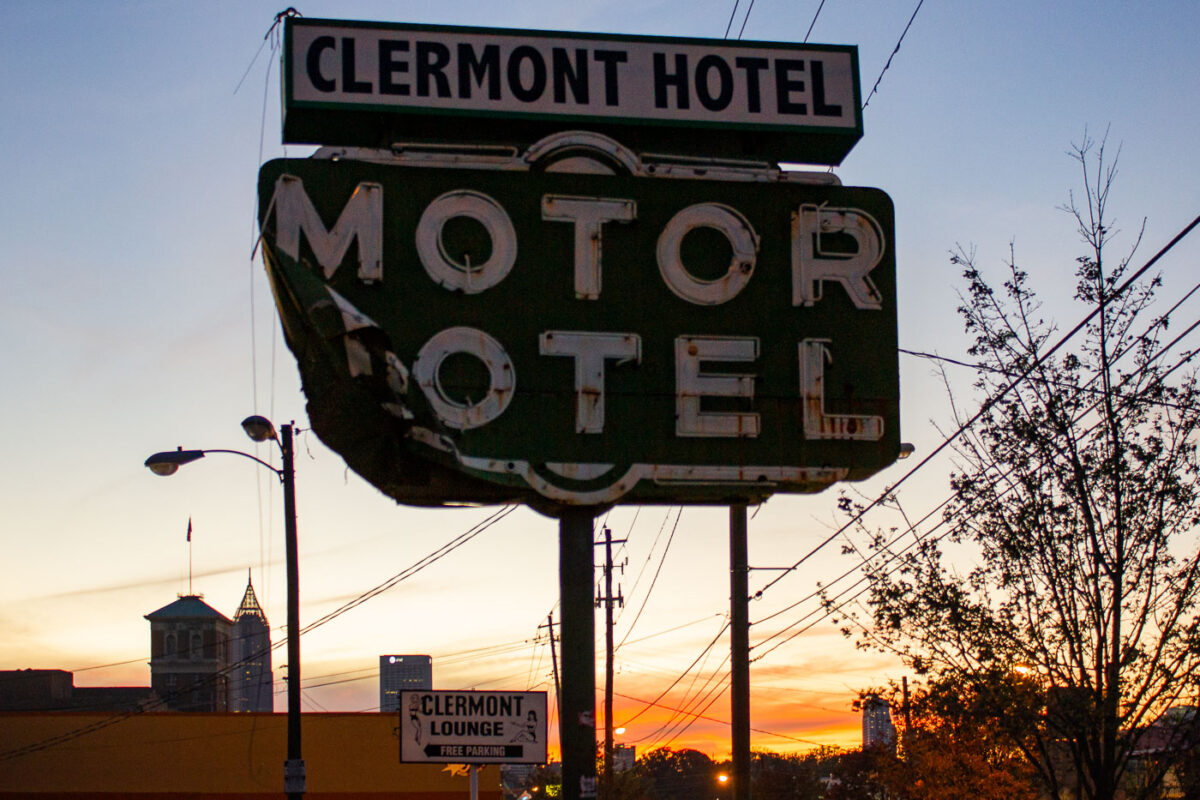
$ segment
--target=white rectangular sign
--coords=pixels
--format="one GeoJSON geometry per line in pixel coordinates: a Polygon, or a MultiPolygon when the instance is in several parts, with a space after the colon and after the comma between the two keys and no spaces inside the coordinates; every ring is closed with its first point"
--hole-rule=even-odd
{"type": "Polygon", "coordinates": [[[283,62],[284,139],[288,142],[377,147],[402,142],[530,143],[558,130],[582,128],[606,134],[638,150],[838,163],[862,135],[857,49],[851,46],[437,26],[298,18],[287,19],[283,62]],[[462,124],[478,117],[494,121],[494,128],[462,124]]]}
{"type": "Polygon", "coordinates": [[[400,762],[484,764],[523,763],[540,764],[547,761],[547,697],[545,692],[406,690],[400,692],[400,762]]]}
{"type": "Polygon", "coordinates": [[[583,38],[466,29],[408,30],[326,24],[294,26],[290,48],[292,100],[364,106],[413,107],[495,113],[764,125],[774,127],[810,126],[853,129],[857,122],[853,61],[851,52],[782,45],[747,46],[720,41],[583,38]]]}

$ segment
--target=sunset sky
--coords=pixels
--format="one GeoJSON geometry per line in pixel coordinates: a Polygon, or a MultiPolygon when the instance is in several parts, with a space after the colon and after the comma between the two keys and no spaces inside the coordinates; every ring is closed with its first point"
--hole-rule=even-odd
{"type": "MultiPolygon", "coordinates": [[[[395,505],[351,471],[309,431],[294,358],[284,345],[260,259],[253,259],[257,166],[272,157],[306,157],[313,148],[280,145],[278,54],[266,34],[282,4],[245,0],[213,2],[0,2],[0,270],[0,365],[6,378],[0,417],[0,669],[73,669],[77,685],[149,685],[149,626],[145,616],[191,589],[228,617],[238,607],[249,570],[278,640],[285,615],[282,504],[276,479],[243,458],[214,455],[163,480],[142,467],[148,454],[175,447],[244,449],[268,460],[278,455],[245,439],[238,422],[252,412],[296,423],[302,622],[313,621],[397,578],[395,585],[302,637],[306,711],[369,711],[378,708],[377,657],[391,652],[432,654],[435,688],[554,689],[546,617],[557,617],[557,522],[525,508],[417,509],[395,505]],[[417,572],[410,569],[465,535],[471,538],[417,572]]],[[[998,277],[1011,245],[1046,298],[1045,313],[1066,330],[1083,315],[1070,301],[1078,238],[1063,205],[1080,177],[1066,151],[1086,134],[1120,146],[1120,172],[1111,205],[1127,247],[1145,216],[1143,261],[1199,214],[1200,8],[1194,2],[898,2],[894,0],[627,2],[608,0],[418,3],[349,1],[296,4],[309,17],[715,38],[803,42],[858,45],[865,135],[836,172],[845,185],[881,187],[895,202],[900,347],[964,360],[968,343],[955,312],[962,281],[948,254],[958,245],[976,249],[981,267],[998,277]]],[[[782,576],[751,603],[753,747],[781,751],[858,745],[861,729],[850,705],[859,690],[902,678],[905,668],[889,655],[856,648],[833,619],[862,609],[856,570],[867,533],[847,530],[786,576],[784,572],[842,526],[836,488],[816,496],[778,496],[750,512],[751,595],[782,576]],[[852,604],[832,618],[820,609],[819,587],[852,604]]],[[[618,741],[728,755],[728,511],[722,508],[618,507],[601,519],[622,540],[615,722],[628,728],[618,741]]],[[[902,440],[916,445],[916,456],[844,491],[871,501],[941,443],[952,413],[933,361],[901,355],[902,440]]],[[[904,481],[898,503],[914,523],[945,499],[950,461],[937,458],[904,481]]],[[[1196,281],[1199,244],[1188,239],[1160,264],[1169,298],[1196,281]]],[[[971,407],[970,372],[948,366],[961,409],[971,407]]],[[[867,516],[871,530],[906,524],[893,507],[867,516]]],[[[1177,313],[1192,321],[1198,312],[1194,301],[1177,313]]]]}

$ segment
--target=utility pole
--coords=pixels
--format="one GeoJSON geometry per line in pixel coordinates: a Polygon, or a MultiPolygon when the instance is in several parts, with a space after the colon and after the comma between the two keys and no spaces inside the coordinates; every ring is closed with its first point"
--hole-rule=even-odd
{"type": "Polygon", "coordinates": [[[561,713],[561,688],[555,644],[554,631],[553,613],[550,611],[546,625],[539,625],[539,629],[544,627],[548,629],[549,634],[553,673],[555,688],[555,702],[561,713]]]}
{"type": "Polygon", "coordinates": [[[605,588],[603,597],[598,596],[596,602],[597,607],[603,602],[605,608],[606,630],[605,714],[605,732],[603,790],[602,797],[606,800],[612,797],[614,739],[613,713],[614,659],[613,609],[615,604],[624,605],[620,590],[615,598],[612,592],[612,573],[613,569],[612,548],[613,543],[625,543],[627,539],[613,540],[611,529],[606,526],[603,530],[605,538],[605,562],[604,566],[605,588]]]}
{"type": "Polygon", "coordinates": [[[748,583],[747,504],[739,503],[730,506],[731,668],[731,690],[733,789],[733,800],[750,800],[750,727],[748,613],[748,583]]]}
{"type": "Polygon", "coordinates": [[[593,526],[597,509],[590,507],[566,507],[559,512],[560,554],[561,642],[563,647],[562,690],[560,705],[560,738],[562,754],[562,800],[586,800],[596,797],[595,666],[595,623],[592,590],[594,579],[593,526]]]}

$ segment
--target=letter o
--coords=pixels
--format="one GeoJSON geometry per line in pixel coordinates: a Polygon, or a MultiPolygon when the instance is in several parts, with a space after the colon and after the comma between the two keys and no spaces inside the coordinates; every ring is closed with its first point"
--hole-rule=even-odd
{"type": "Polygon", "coordinates": [[[468,190],[455,190],[441,195],[429,204],[421,216],[415,235],[416,248],[422,265],[429,276],[441,286],[469,294],[479,293],[500,283],[514,266],[517,250],[517,242],[515,230],[507,213],[495,200],[485,194],[468,190]],[[442,235],[445,224],[451,219],[460,216],[476,219],[486,229],[492,244],[491,256],[481,265],[461,264],[446,251],[442,235]]]}
{"type": "Polygon", "coordinates": [[[701,58],[697,64],[695,78],[697,96],[703,106],[710,111],[722,111],[729,106],[733,95],[733,72],[723,58],[714,54],[710,54],[701,58]],[[718,80],[718,89],[715,96],[710,91],[710,75],[715,69],[718,80]]]}
{"type": "Polygon", "coordinates": [[[737,210],[722,204],[704,203],[688,207],[676,214],[665,226],[658,240],[656,254],[661,275],[669,288],[680,298],[697,305],[718,305],[733,299],[747,284],[755,268],[759,238],[746,218],[737,210]],[[725,275],[713,281],[701,280],[688,272],[681,258],[681,243],[688,233],[699,227],[711,227],[721,232],[730,243],[733,253],[729,269],[725,275]]]}
{"type": "Polygon", "coordinates": [[[418,352],[413,368],[417,382],[437,416],[449,427],[462,430],[480,427],[499,417],[511,402],[515,385],[515,371],[509,356],[499,342],[484,332],[470,327],[459,326],[443,330],[431,337],[418,352]],[[483,363],[489,374],[489,388],[483,399],[471,405],[465,405],[450,397],[440,383],[439,373],[443,360],[455,353],[464,353],[475,357],[483,363]]]}

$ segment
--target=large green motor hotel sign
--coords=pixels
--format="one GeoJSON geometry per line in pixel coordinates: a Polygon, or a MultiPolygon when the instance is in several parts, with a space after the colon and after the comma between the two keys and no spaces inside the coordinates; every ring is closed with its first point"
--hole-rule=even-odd
{"type": "Polygon", "coordinates": [[[864,478],[894,461],[899,449],[893,205],[880,190],[787,181],[760,182],[534,170],[515,158],[510,165],[436,167],[344,158],[269,161],[259,173],[260,213],[269,266],[289,342],[298,355],[314,427],[374,483],[401,501],[419,503],[520,499],[543,506],[624,502],[718,502],[761,498],[777,491],[815,491],[837,480],[864,478]]]}

